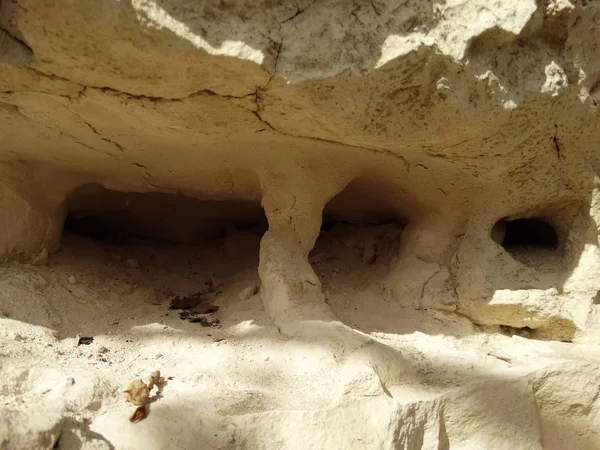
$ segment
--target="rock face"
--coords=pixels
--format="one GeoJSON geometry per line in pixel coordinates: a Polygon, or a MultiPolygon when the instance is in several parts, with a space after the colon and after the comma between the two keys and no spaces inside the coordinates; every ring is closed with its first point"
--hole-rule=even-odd
{"type": "MultiPolygon", "coordinates": [[[[594,361],[588,361],[580,380],[586,391],[564,396],[570,368],[557,362],[503,379],[483,379],[464,387],[410,395],[411,401],[399,401],[395,389],[423,389],[422,372],[414,352],[388,345],[346,317],[338,292],[325,289],[331,279],[316,270],[329,267],[327,250],[319,253],[319,240],[337,223],[357,227],[325,246],[343,242],[342,252],[359,251],[364,271],[348,281],[357,299],[365,288],[399,313],[390,324],[405,314],[442,314],[446,321],[470,319],[473,329],[587,345],[595,352],[600,321],[600,177],[600,3],[583,0],[514,1],[321,0],[259,1],[111,0],[93,4],[80,0],[0,0],[0,258],[8,264],[52,260],[68,230],[98,237],[131,234],[190,245],[225,233],[226,253],[235,255],[250,238],[237,241],[240,230],[265,225],[259,253],[260,298],[269,324],[290,342],[328,342],[330,352],[315,364],[323,368],[336,367],[340,375],[331,383],[342,402],[295,410],[250,408],[249,414],[213,418],[219,431],[209,445],[248,448],[563,448],[588,417],[598,419],[594,361]],[[388,232],[369,234],[364,227],[384,224],[402,229],[397,240],[388,232]],[[506,392],[483,407],[478,399],[496,391],[506,392]],[[552,424],[567,411],[573,428],[552,424]],[[352,432],[376,416],[382,418],[358,434],[352,432]],[[511,420],[485,417],[488,407],[511,420]],[[310,439],[298,427],[315,429],[310,439]],[[339,432],[328,436],[327,422],[339,432]]],[[[53,447],[65,420],[34,421],[26,433],[20,431],[24,420],[12,414],[0,423],[9,449],[41,432],[40,447],[53,447]]],[[[25,289],[14,284],[2,300],[10,312],[25,289]]],[[[84,436],[72,417],[62,445],[84,436]]],[[[589,427],[578,448],[594,448],[600,442],[589,427]]],[[[59,275],[39,268],[45,291],[56,288],[45,280],[59,275]]],[[[61,320],[45,318],[40,324],[54,329],[61,320]]],[[[255,296],[234,294],[242,304],[255,296]]],[[[106,418],[103,433],[113,428],[106,418]]]]}

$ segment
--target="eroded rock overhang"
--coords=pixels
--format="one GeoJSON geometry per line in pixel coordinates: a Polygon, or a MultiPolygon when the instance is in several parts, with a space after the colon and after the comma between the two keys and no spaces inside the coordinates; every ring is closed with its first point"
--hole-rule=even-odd
{"type": "Polygon", "coordinates": [[[598,191],[600,47],[599,6],[592,2],[431,2],[354,1],[239,2],[226,8],[216,2],[149,1],[107,2],[94,6],[82,1],[1,0],[0,7],[0,198],[3,229],[0,239],[1,257],[26,259],[44,250],[55,252],[76,191],[83,186],[98,185],[109,191],[182,195],[208,202],[225,201],[235,211],[239,204],[261,205],[269,225],[261,249],[260,269],[265,307],[280,323],[332,317],[307,257],[319,234],[325,206],[345,191],[348,199],[338,205],[338,220],[348,220],[367,203],[403,225],[402,244],[385,280],[377,280],[390,299],[423,308],[438,308],[463,314],[480,324],[532,329],[541,337],[570,340],[583,332],[597,295],[600,272],[598,191]]]}

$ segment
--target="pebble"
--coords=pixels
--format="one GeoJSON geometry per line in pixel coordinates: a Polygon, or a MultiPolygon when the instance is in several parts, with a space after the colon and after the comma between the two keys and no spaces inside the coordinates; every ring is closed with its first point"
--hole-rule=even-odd
{"type": "Polygon", "coordinates": [[[69,284],[73,285],[76,284],[77,280],[76,280],[75,276],[71,275],[68,278],[68,280],[69,284]]]}

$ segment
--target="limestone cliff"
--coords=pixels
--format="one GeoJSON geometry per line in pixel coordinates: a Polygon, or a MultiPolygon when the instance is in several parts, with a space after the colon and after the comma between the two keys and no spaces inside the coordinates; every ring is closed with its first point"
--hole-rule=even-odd
{"type": "MultiPolygon", "coordinates": [[[[412,311],[443,312],[445,320],[466,320],[481,333],[502,330],[540,340],[567,341],[596,350],[600,328],[600,177],[600,3],[586,0],[438,1],[345,0],[231,1],[146,0],[87,2],[80,0],[0,0],[0,257],[10,265],[58,253],[65,230],[81,217],[101,218],[105,227],[193,245],[201,238],[265,222],[259,254],[260,299],[267,317],[285,339],[336,341],[343,396],[363,399],[317,410],[276,408],[236,419],[237,446],[244,448],[558,448],[569,439],[550,424],[562,399],[539,403],[568,387],[563,368],[527,373],[504,383],[486,377],[462,390],[416,396],[418,403],[394,404],[393,386],[423,386],[416,363],[346,320],[345,308],[332,306],[326,278],[315,271],[319,250],[315,245],[331,223],[348,226],[365,265],[378,265],[378,272],[362,281],[385,302],[412,311]],[[508,392],[490,405],[515,421],[498,437],[493,419],[465,424],[463,412],[477,410],[477,397],[495,390],[508,392]],[[378,413],[395,425],[373,425],[362,444],[329,437],[321,422],[331,420],[344,437],[378,413]],[[402,230],[395,241],[389,231],[363,236],[362,227],[390,225],[402,230]],[[306,437],[291,424],[298,422],[316,432],[306,447],[293,445],[306,437]],[[516,425],[527,428],[525,441],[511,441],[516,425]],[[266,431],[265,423],[282,422],[281,437],[266,431]],[[417,435],[402,424],[407,420],[427,431],[417,435]],[[510,398],[523,400],[518,414],[510,398]]],[[[582,414],[598,417],[597,386],[589,396],[570,405],[582,414]]],[[[593,437],[576,448],[599,448],[600,438],[593,437]]]]}

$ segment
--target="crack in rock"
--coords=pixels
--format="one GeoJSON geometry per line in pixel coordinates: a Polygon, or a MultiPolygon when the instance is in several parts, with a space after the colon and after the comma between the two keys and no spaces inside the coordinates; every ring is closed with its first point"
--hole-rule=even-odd
{"type": "Polygon", "coordinates": [[[556,155],[558,159],[562,159],[562,146],[558,138],[558,126],[556,123],[554,126],[555,128],[555,132],[553,138],[552,138],[556,155]]]}
{"type": "Polygon", "coordinates": [[[123,153],[124,152],[124,148],[118,143],[117,142],[110,139],[104,137],[96,128],[86,121],[80,116],[79,116],[83,121],[83,122],[92,132],[100,137],[100,139],[116,147],[119,151],[123,153]]]}

